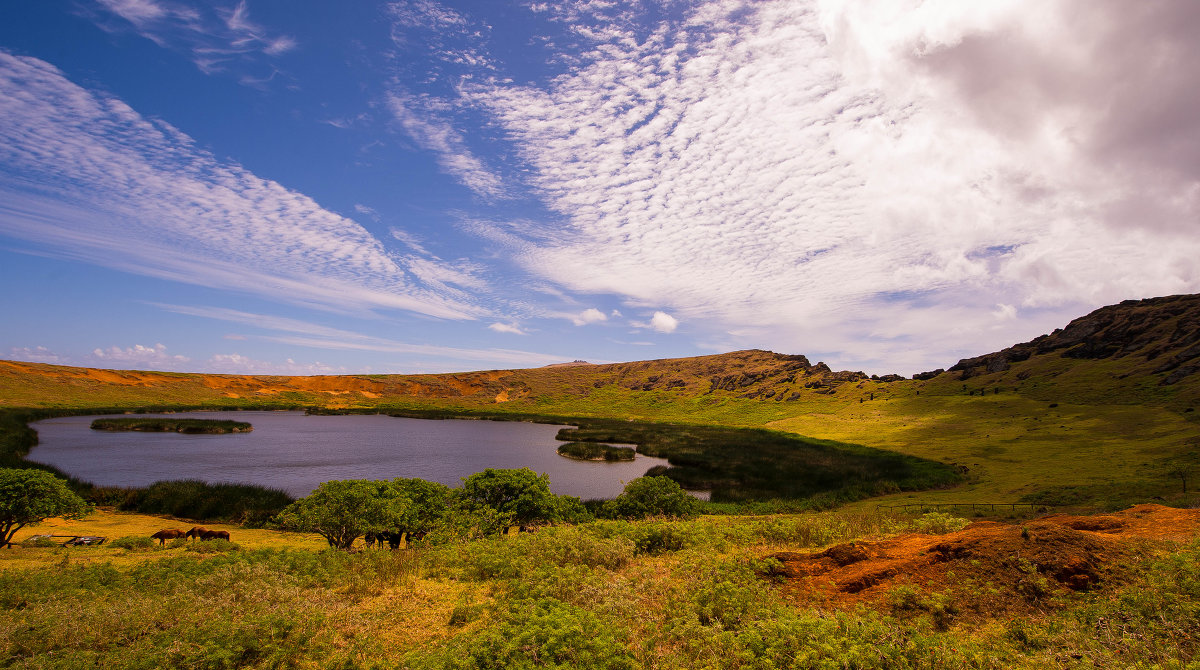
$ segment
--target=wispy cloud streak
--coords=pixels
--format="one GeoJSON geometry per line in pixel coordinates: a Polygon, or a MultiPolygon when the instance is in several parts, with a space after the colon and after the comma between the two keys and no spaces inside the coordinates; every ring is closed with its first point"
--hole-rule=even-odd
{"type": "MultiPolygon", "coordinates": [[[[239,61],[267,56],[277,56],[295,48],[298,42],[291,36],[274,34],[251,20],[245,0],[230,8],[188,5],[167,0],[97,0],[110,15],[120,18],[137,33],[162,47],[187,53],[197,67],[207,74],[223,71],[239,61]]],[[[119,29],[120,24],[100,13],[96,18],[102,27],[111,30],[119,29]]]]}
{"type": "Polygon", "coordinates": [[[261,339],[293,345],[335,350],[369,351],[418,355],[446,360],[467,361],[518,366],[540,365],[561,360],[561,357],[531,352],[498,348],[465,348],[409,343],[386,338],[380,338],[342,329],[328,327],[296,319],[240,311],[227,308],[155,304],[159,307],[175,313],[236,323],[286,334],[280,335],[263,335],[261,339]]]}
{"type": "Polygon", "coordinates": [[[167,124],[142,117],[119,100],[80,88],[44,61],[0,53],[0,175],[0,232],[56,250],[59,254],[130,272],[264,296],[272,299],[338,310],[400,309],[447,319],[468,319],[487,314],[461,291],[446,289],[444,281],[474,282],[458,268],[439,269],[435,261],[421,261],[419,272],[440,282],[432,288],[405,267],[412,259],[399,262],[358,223],[319,207],[313,200],[233,164],[222,163],[194,145],[192,140],[167,124]]]}

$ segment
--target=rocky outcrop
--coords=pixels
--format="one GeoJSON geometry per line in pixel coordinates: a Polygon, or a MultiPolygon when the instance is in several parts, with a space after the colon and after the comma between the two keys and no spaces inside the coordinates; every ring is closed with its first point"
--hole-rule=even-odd
{"type": "Polygon", "coordinates": [[[1140,300],[1133,300],[1102,308],[1070,322],[1066,327],[991,354],[961,360],[948,370],[959,372],[959,378],[964,380],[978,375],[1007,371],[1013,363],[1025,361],[1032,356],[1056,353],[1064,357],[1079,359],[1099,359],[1141,356],[1147,361],[1162,359],[1162,363],[1152,371],[1156,374],[1165,374],[1160,383],[1172,385],[1187,376],[1200,371],[1200,295],[1182,295],[1140,300]]]}

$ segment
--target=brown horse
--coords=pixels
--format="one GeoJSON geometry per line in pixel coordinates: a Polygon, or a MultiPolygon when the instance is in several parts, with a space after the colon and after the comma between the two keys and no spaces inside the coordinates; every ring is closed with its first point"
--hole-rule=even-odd
{"type": "Polygon", "coordinates": [[[220,530],[204,530],[199,537],[203,540],[222,539],[228,541],[230,540],[230,534],[228,531],[220,530]]]}
{"type": "Polygon", "coordinates": [[[185,537],[188,539],[196,538],[200,539],[204,539],[203,534],[209,532],[206,528],[199,526],[195,526],[185,533],[185,537]]]}
{"type": "Polygon", "coordinates": [[[152,539],[158,539],[161,546],[165,545],[165,539],[175,539],[185,537],[185,532],[178,529],[163,529],[151,535],[152,539]]]}

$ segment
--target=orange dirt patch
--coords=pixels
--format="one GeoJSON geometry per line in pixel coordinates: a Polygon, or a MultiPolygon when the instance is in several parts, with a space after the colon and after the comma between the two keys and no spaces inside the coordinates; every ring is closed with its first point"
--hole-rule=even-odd
{"type": "Polygon", "coordinates": [[[908,534],[876,542],[857,542],[839,545],[814,553],[779,552],[770,556],[780,562],[770,575],[781,581],[784,595],[793,601],[839,607],[863,604],[874,607],[897,607],[895,590],[901,585],[925,592],[949,593],[960,610],[986,616],[1043,605],[1055,596],[1091,588],[1112,578],[1132,557],[1156,541],[1182,541],[1200,535],[1200,510],[1184,510],[1155,505],[1140,505],[1118,513],[1095,516],[1049,516],[1020,525],[983,521],[946,535],[908,534]]]}

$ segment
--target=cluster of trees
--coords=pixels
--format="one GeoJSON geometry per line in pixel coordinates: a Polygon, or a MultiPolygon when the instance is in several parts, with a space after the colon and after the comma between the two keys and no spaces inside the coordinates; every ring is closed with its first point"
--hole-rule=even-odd
{"type": "Polygon", "coordinates": [[[457,537],[506,533],[512,527],[526,528],[542,524],[583,522],[598,516],[606,518],[640,518],[648,516],[693,516],[698,512],[699,502],[668,477],[643,477],[630,482],[618,498],[595,505],[585,505],[579,498],[551,493],[548,476],[525,469],[488,469],[464,479],[462,488],[454,489],[426,480],[401,478],[388,481],[344,480],[325,482],[308,496],[289,505],[274,519],[280,527],[319,534],[333,547],[348,550],[359,536],[403,533],[411,541],[436,533],[457,537]]]}
{"type": "MultiPolygon", "coordinates": [[[[524,469],[488,469],[464,479],[462,488],[454,489],[426,480],[401,478],[388,481],[342,480],[325,482],[308,496],[291,503],[274,518],[279,527],[321,534],[334,548],[347,549],[363,535],[400,534],[413,541],[436,532],[458,537],[506,533],[512,526],[525,528],[543,524],[585,522],[595,517],[632,519],[650,516],[690,517],[698,513],[700,503],[666,476],[641,477],[627,484],[622,494],[613,500],[586,504],[576,497],[553,494],[547,475],[524,469]]],[[[0,469],[0,546],[6,545],[20,528],[53,516],[80,517],[92,508],[69,488],[66,482],[50,473],[34,469],[0,469]]]]}

